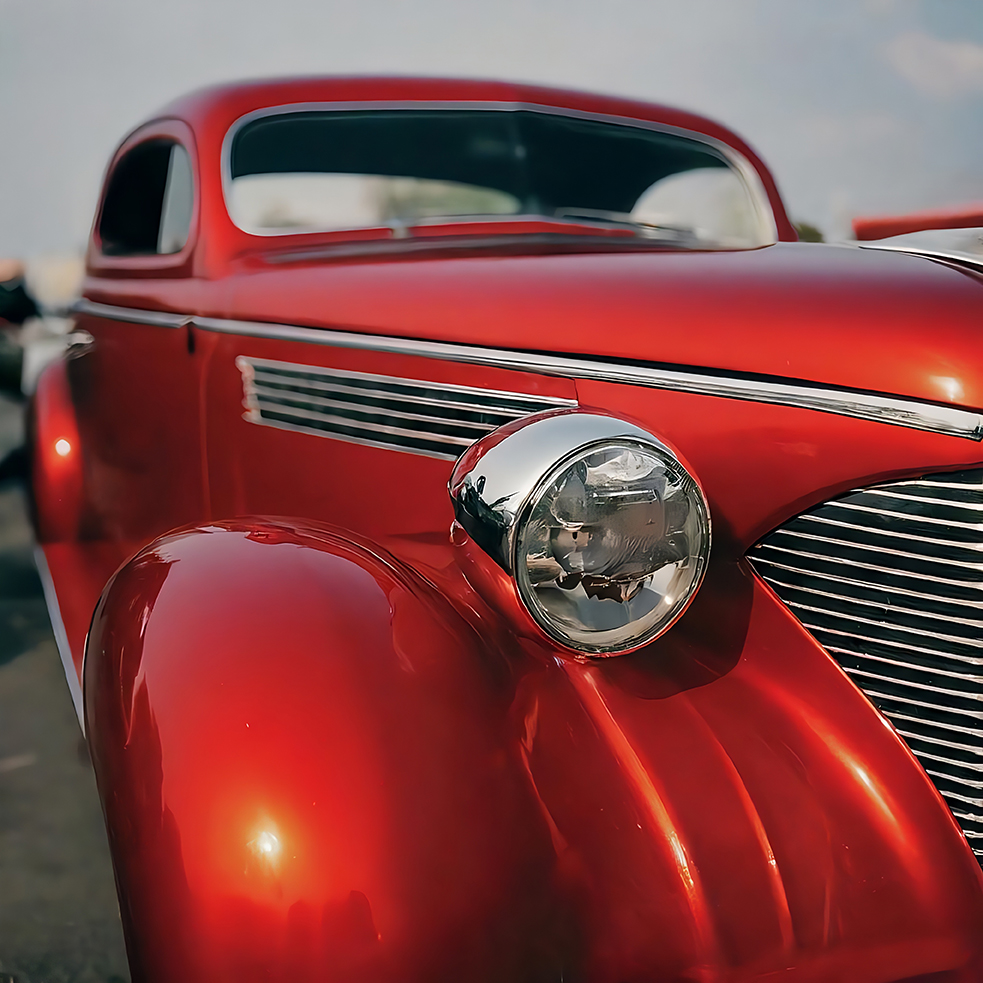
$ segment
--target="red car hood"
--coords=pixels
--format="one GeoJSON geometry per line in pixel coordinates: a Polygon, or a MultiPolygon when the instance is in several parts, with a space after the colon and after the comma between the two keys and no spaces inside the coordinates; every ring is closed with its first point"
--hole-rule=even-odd
{"type": "Polygon", "coordinates": [[[983,375],[980,356],[983,295],[977,276],[922,258],[854,248],[796,243],[740,252],[645,252],[566,255],[441,257],[408,261],[276,265],[275,269],[236,277],[231,308],[224,316],[348,329],[496,347],[627,359],[771,375],[983,408],[983,375]]]}
{"type": "Polygon", "coordinates": [[[120,305],[128,295],[135,306],[246,320],[277,322],[501,348],[651,362],[775,376],[983,409],[983,368],[980,357],[983,294],[976,274],[916,256],[841,246],[783,242],[766,248],[738,252],[620,251],[513,255],[502,250],[461,256],[454,252],[340,261],[296,258],[265,263],[245,262],[220,291],[196,281],[157,281],[150,296],[145,283],[91,279],[86,292],[90,298],[120,305]]]}

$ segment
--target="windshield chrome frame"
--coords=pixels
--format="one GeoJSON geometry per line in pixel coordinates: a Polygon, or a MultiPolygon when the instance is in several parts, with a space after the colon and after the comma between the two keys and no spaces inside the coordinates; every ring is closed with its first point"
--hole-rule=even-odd
{"type": "MultiPolygon", "coordinates": [[[[293,229],[262,231],[244,228],[235,221],[230,208],[231,170],[231,151],[233,142],[240,129],[250,122],[266,117],[305,112],[333,112],[413,110],[532,112],[638,128],[683,138],[701,144],[724,161],[741,179],[748,194],[757,227],[758,241],[743,248],[756,248],[778,242],[778,229],[773,210],[758,171],[745,156],[723,141],[698,132],[654,121],[527,102],[408,100],[366,101],[323,101],[294,103],[257,109],[242,115],[233,122],[223,139],[221,151],[221,176],[225,209],[232,224],[245,234],[262,238],[362,231],[374,227],[364,226],[293,229]]],[[[475,217],[449,218],[447,225],[497,221],[522,221],[530,216],[475,217]]]]}

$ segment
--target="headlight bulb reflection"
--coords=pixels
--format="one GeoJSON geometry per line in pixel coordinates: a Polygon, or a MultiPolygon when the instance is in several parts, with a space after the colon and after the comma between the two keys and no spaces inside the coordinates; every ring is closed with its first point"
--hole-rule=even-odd
{"type": "Polygon", "coordinates": [[[657,446],[614,441],[587,447],[553,471],[533,494],[517,526],[515,569],[519,592],[531,614],[552,637],[594,654],[623,651],[656,636],[678,616],[702,578],[709,546],[709,518],[699,486],[679,463],[657,446]]]}

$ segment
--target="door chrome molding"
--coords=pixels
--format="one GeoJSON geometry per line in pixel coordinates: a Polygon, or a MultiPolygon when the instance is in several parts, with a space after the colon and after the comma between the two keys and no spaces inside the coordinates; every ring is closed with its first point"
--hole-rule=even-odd
{"type": "Polygon", "coordinates": [[[166,328],[182,328],[192,320],[190,315],[115,306],[101,303],[82,298],[74,303],[70,308],[71,313],[88,315],[113,320],[166,328]]]}
{"type": "Polygon", "coordinates": [[[773,381],[738,375],[712,375],[694,371],[596,361],[575,356],[553,355],[283,324],[161,313],[116,307],[81,300],[74,308],[76,312],[160,326],[179,327],[189,323],[200,330],[251,337],[290,340],[339,348],[375,351],[502,368],[564,378],[607,382],[799,408],[974,440],[983,440],[983,416],[979,412],[884,394],[829,387],[790,380],[773,381]]]}

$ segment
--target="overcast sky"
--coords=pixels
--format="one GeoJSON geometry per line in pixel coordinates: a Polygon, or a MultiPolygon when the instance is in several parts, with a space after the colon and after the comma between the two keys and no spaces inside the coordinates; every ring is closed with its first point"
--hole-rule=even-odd
{"type": "Polygon", "coordinates": [[[174,96],[207,83],[242,77],[319,73],[424,74],[493,77],[594,90],[673,104],[717,118],[746,137],[774,170],[793,218],[818,224],[827,234],[844,235],[854,214],[896,212],[983,200],[983,0],[232,0],[0,0],[0,256],[71,252],[83,248],[105,160],[126,131],[174,96]]]}

